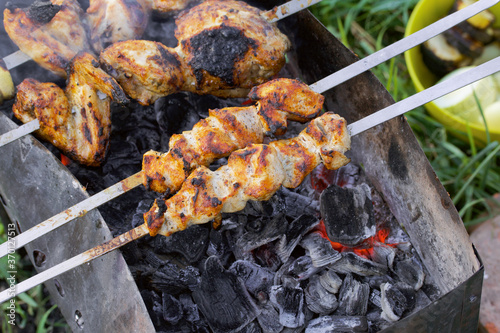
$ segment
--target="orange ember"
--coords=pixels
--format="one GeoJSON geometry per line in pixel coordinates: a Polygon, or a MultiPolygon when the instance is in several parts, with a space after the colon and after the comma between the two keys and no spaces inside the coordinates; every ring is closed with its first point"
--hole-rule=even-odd
{"type": "Polygon", "coordinates": [[[60,156],[61,162],[63,165],[68,166],[71,162],[71,160],[67,157],[65,155],[61,154],[60,156]]]}
{"type": "Polygon", "coordinates": [[[325,225],[322,219],[319,224],[316,228],[316,231],[324,238],[329,240],[330,242],[333,248],[339,252],[350,251],[355,253],[360,256],[365,258],[370,259],[373,252],[373,247],[376,245],[382,245],[394,247],[398,244],[390,244],[386,243],[386,240],[389,235],[390,230],[386,228],[382,228],[378,230],[374,236],[369,238],[365,240],[359,245],[355,247],[351,247],[343,245],[339,243],[332,241],[328,238],[325,225]]]}

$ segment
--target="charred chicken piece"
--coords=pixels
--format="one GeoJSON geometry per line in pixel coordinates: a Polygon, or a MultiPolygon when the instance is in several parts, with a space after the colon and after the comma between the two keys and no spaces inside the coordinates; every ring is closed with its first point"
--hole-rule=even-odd
{"type": "Polygon", "coordinates": [[[42,67],[62,77],[66,77],[66,67],[72,58],[80,51],[89,50],[85,29],[81,19],[83,11],[76,0],[53,0],[42,3],[38,2],[28,8],[4,9],[4,23],[5,29],[12,41],[25,53],[42,67]]]}
{"type": "Polygon", "coordinates": [[[209,111],[209,117],[201,120],[189,131],[173,135],[169,143],[170,150],[166,153],[151,151],[144,154],[143,165],[144,184],[148,189],[163,193],[166,192],[171,194],[177,191],[185,180],[194,169],[200,166],[207,166],[217,159],[228,155],[235,150],[245,147],[253,143],[262,143],[265,135],[282,134],[286,129],[288,119],[304,122],[311,120],[318,115],[321,110],[324,98],[323,96],[310,90],[307,85],[296,80],[286,79],[275,79],[257,87],[251,91],[250,97],[258,102],[256,106],[223,108],[209,111]],[[275,94],[269,94],[272,88],[276,88],[275,94]]]}
{"type": "Polygon", "coordinates": [[[120,41],[140,38],[146,29],[151,12],[151,5],[150,0],[90,0],[90,5],[86,12],[86,17],[90,31],[90,42],[96,52],[100,52],[109,45],[120,41]]]}
{"type": "Polygon", "coordinates": [[[98,166],[104,159],[108,146],[111,127],[110,106],[111,98],[118,102],[123,103],[128,101],[125,94],[115,80],[98,67],[98,60],[88,53],[80,53],[70,62],[68,71],[69,75],[67,86],[65,90],[52,83],[42,83],[32,79],[26,79],[17,87],[18,91],[13,109],[15,116],[24,123],[38,118],[41,128],[35,133],[61,150],[69,157],[80,163],[91,166],[98,166]]]}
{"type": "Polygon", "coordinates": [[[176,13],[185,9],[192,3],[202,0],[152,0],[152,9],[156,12],[162,14],[167,14],[176,13]]]}
{"type": "Polygon", "coordinates": [[[186,180],[177,194],[167,200],[157,199],[151,209],[143,216],[151,236],[159,234],[166,236],[185,229],[191,225],[204,223],[219,219],[222,213],[234,212],[244,208],[248,200],[267,200],[282,186],[290,188],[297,187],[312,170],[322,162],[328,169],[336,169],[348,163],[349,159],[344,154],[350,147],[350,137],[348,133],[345,120],[334,113],[329,112],[312,121],[297,137],[291,139],[276,141],[269,144],[254,144],[244,149],[236,151],[229,157],[228,164],[214,171],[202,166],[196,169],[186,180]]]}
{"type": "Polygon", "coordinates": [[[132,40],[114,44],[103,51],[100,57],[102,63],[124,88],[128,95],[143,105],[151,104],[159,98],[173,92],[181,90],[201,94],[210,94],[220,97],[244,97],[252,87],[267,81],[277,74],[285,63],[285,54],[290,46],[290,41],[275,25],[270,23],[260,15],[261,11],[240,1],[230,0],[226,1],[208,0],[182,13],[176,21],[177,27],[175,34],[179,42],[177,48],[169,48],[155,42],[132,40]]]}

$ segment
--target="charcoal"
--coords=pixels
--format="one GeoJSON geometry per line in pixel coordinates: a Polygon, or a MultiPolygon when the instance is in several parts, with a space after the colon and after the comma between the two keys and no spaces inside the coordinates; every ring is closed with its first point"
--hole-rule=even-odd
{"type": "Polygon", "coordinates": [[[313,276],[309,281],[309,283],[305,289],[305,299],[308,309],[318,314],[328,314],[333,312],[337,308],[339,304],[335,295],[324,288],[321,284],[318,276],[313,276]]]}
{"type": "Polygon", "coordinates": [[[415,308],[414,306],[413,312],[419,311],[420,310],[428,306],[431,302],[430,298],[429,298],[421,289],[416,292],[415,301],[415,308]]]}
{"type": "Polygon", "coordinates": [[[184,268],[170,262],[167,263],[154,271],[151,281],[152,285],[161,290],[175,295],[181,292],[195,289],[200,281],[200,275],[198,269],[191,266],[187,266],[184,268]]]}
{"type": "Polygon", "coordinates": [[[313,266],[318,267],[322,267],[333,263],[341,259],[341,255],[337,250],[333,249],[329,240],[324,238],[318,233],[311,233],[302,240],[300,244],[306,251],[306,255],[310,256],[312,261],[313,266]]]}
{"type": "Polygon", "coordinates": [[[277,252],[283,262],[287,261],[293,251],[304,235],[317,225],[319,223],[319,219],[311,215],[307,214],[302,214],[297,218],[290,222],[284,234],[281,238],[278,244],[277,248],[277,252]]]}
{"type": "Polygon", "coordinates": [[[261,246],[253,251],[253,255],[256,263],[262,266],[267,268],[272,271],[276,271],[282,264],[282,262],[277,254],[276,247],[275,243],[268,243],[261,246]]]}
{"type": "Polygon", "coordinates": [[[183,131],[188,131],[201,119],[193,107],[188,98],[188,93],[177,93],[159,99],[154,103],[154,108],[156,116],[156,120],[160,127],[161,131],[169,135],[181,133],[183,131]]]}
{"type": "Polygon", "coordinates": [[[394,272],[398,277],[401,281],[413,287],[414,290],[418,290],[422,287],[425,277],[423,269],[420,263],[416,258],[412,257],[407,259],[395,262],[394,272]]]}
{"type": "Polygon", "coordinates": [[[301,326],[305,323],[304,304],[304,291],[299,287],[295,287],[283,285],[273,286],[271,290],[271,294],[270,301],[279,309],[279,321],[284,327],[296,328],[301,326]]]}
{"type": "Polygon", "coordinates": [[[262,333],[262,329],[258,323],[259,322],[253,321],[237,332],[240,333],[262,333]]]}
{"type": "Polygon", "coordinates": [[[227,238],[223,232],[216,230],[212,228],[209,235],[209,241],[206,253],[209,257],[210,256],[214,255],[220,258],[221,262],[225,263],[231,255],[231,250],[227,238]]]}
{"type": "Polygon", "coordinates": [[[151,207],[154,201],[154,198],[145,198],[139,202],[136,208],[135,213],[132,218],[131,226],[134,228],[139,226],[140,225],[144,224],[144,213],[146,213],[151,207]]]}
{"type": "Polygon", "coordinates": [[[342,280],[334,271],[327,269],[326,270],[322,272],[319,278],[319,280],[322,286],[332,294],[336,294],[339,290],[342,284],[342,280]]]}
{"type": "Polygon", "coordinates": [[[354,273],[362,276],[383,275],[387,274],[387,269],[385,266],[359,256],[352,252],[341,252],[342,258],[329,266],[329,268],[339,273],[354,273]]]}
{"type": "Polygon", "coordinates": [[[317,318],[310,321],[307,326],[305,332],[308,333],[351,332],[368,332],[368,324],[366,316],[323,316],[317,318]]]}
{"type": "Polygon", "coordinates": [[[281,195],[284,199],[286,207],[286,214],[293,218],[297,218],[304,214],[315,216],[319,216],[319,210],[320,206],[319,201],[312,198],[293,191],[284,187],[282,187],[277,194],[281,195]]]}
{"type": "Polygon", "coordinates": [[[178,323],[183,316],[182,304],[173,296],[167,293],[162,294],[163,315],[163,319],[168,322],[174,325],[178,323]]]}
{"type": "Polygon", "coordinates": [[[366,315],[367,311],[367,307],[369,298],[370,289],[367,283],[362,283],[354,279],[351,274],[347,274],[343,282],[339,295],[339,302],[340,304],[337,312],[350,316],[361,315],[366,315]]]}
{"type": "Polygon", "coordinates": [[[343,188],[334,185],[330,186],[321,194],[320,201],[320,212],[325,225],[327,234],[330,240],[348,246],[355,246],[366,239],[375,235],[376,231],[375,221],[373,213],[373,206],[371,200],[371,190],[367,184],[363,184],[350,188],[343,188]]]}
{"type": "Polygon", "coordinates": [[[262,310],[257,319],[264,333],[277,333],[282,331],[283,325],[279,321],[279,314],[275,307],[268,303],[262,305],[262,310]]]}
{"type": "Polygon", "coordinates": [[[316,191],[320,193],[325,190],[328,186],[333,185],[350,188],[364,181],[364,175],[362,174],[362,170],[360,166],[352,162],[336,170],[329,170],[323,165],[318,166],[311,174],[311,184],[316,191]]]}
{"type": "Polygon", "coordinates": [[[377,289],[371,289],[370,295],[369,298],[370,303],[379,309],[381,309],[381,292],[377,289]]]}
{"type": "Polygon", "coordinates": [[[148,311],[148,313],[152,321],[155,326],[160,326],[163,321],[163,313],[162,302],[161,298],[158,294],[153,291],[147,290],[141,290],[141,296],[143,299],[148,311]]]}
{"type": "Polygon", "coordinates": [[[247,261],[242,260],[238,260],[233,263],[229,269],[229,271],[233,273],[242,279],[247,289],[252,295],[260,300],[267,301],[271,286],[272,286],[273,282],[274,273],[269,270],[262,267],[254,263],[247,261]]]}
{"type": "Polygon", "coordinates": [[[243,328],[256,318],[258,314],[258,308],[247,291],[242,281],[235,274],[225,270],[216,256],[211,256],[205,262],[200,284],[198,288],[193,293],[193,298],[214,332],[229,332],[236,331],[243,328]]]}
{"type": "Polygon", "coordinates": [[[300,281],[307,279],[314,274],[321,270],[321,268],[315,267],[313,264],[311,257],[307,256],[301,256],[292,262],[286,269],[285,274],[289,275],[295,278],[300,281]]]}
{"type": "Polygon", "coordinates": [[[186,259],[188,263],[194,263],[201,259],[205,252],[208,244],[209,230],[207,226],[203,225],[194,225],[182,231],[175,233],[168,237],[155,237],[155,252],[164,254],[175,253],[182,255],[186,259]]]}
{"type": "Polygon", "coordinates": [[[279,195],[273,195],[269,200],[265,201],[257,201],[251,200],[246,204],[245,208],[236,214],[241,214],[254,217],[260,217],[264,216],[270,218],[285,213],[287,208],[283,197],[279,195]]]}
{"type": "Polygon", "coordinates": [[[373,246],[373,250],[370,256],[373,261],[380,264],[384,265],[388,270],[392,269],[396,253],[396,249],[390,246],[389,246],[381,244],[379,245],[375,245],[373,246]]]}
{"type": "Polygon", "coordinates": [[[182,294],[180,295],[179,296],[179,301],[181,304],[184,315],[184,319],[188,322],[192,323],[196,323],[200,322],[200,318],[199,311],[197,306],[194,302],[190,294],[182,294]]]}
{"type": "Polygon", "coordinates": [[[410,286],[400,283],[393,284],[389,283],[385,283],[380,286],[381,294],[382,318],[390,322],[393,322],[399,320],[405,311],[410,311],[414,308],[416,299],[416,293],[410,286]]]}
{"type": "Polygon", "coordinates": [[[272,218],[265,218],[253,219],[247,223],[246,232],[238,240],[236,245],[244,251],[250,251],[255,249],[258,247],[278,239],[286,230],[288,223],[284,215],[281,214],[272,218]]]}

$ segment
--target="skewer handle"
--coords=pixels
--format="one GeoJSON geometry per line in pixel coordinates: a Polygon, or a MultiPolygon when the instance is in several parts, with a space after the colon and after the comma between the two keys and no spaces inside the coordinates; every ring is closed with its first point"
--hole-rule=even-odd
{"type": "Polygon", "coordinates": [[[59,275],[110,252],[130,242],[149,234],[149,232],[145,224],[139,226],[102,244],[73,257],[38,274],[24,281],[17,284],[13,284],[11,288],[5,290],[0,293],[0,304],[22,293],[59,275]]]}
{"type": "Polygon", "coordinates": [[[23,232],[11,240],[0,245],[0,258],[11,252],[20,248],[34,240],[67,223],[78,217],[84,216],[89,211],[105,203],[142,184],[142,171],[127,178],[88,198],[60,213],[23,232]]]}
{"type": "Polygon", "coordinates": [[[384,62],[412,48],[445,31],[463,21],[483,11],[500,2],[500,0],[480,0],[462,9],[453,13],[414,33],[352,64],[342,69],[311,85],[310,87],[314,92],[322,93],[384,62]]]}
{"type": "Polygon", "coordinates": [[[4,134],[0,135],[0,147],[1,147],[20,138],[37,130],[41,127],[40,126],[38,119],[36,119],[26,123],[19,127],[4,134]]]}

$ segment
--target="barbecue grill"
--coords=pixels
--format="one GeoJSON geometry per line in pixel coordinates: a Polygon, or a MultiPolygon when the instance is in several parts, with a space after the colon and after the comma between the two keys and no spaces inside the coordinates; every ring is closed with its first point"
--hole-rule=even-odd
{"type": "MultiPolygon", "coordinates": [[[[404,117],[398,117],[353,138],[350,154],[353,163],[362,165],[367,178],[382,195],[392,213],[405,230],[441,296],[426,307],[394,323],[383,332],[409,331],[416,332],[442,331],[465,332],[475,331],[478,323],[483,268],[454,205],[427,160],[404,117]]],[[[116,251],[62,275],[45,285],[56,303],[74,332],[125,331],[154,331],[152,320],[128,266],[120,252],[116,251]]],[[[81,184],[48,148],[29,136],[3,147],[0,156],[0,198],[9,217],[22,232],[87,197],[84,187],[93,184],[81,184]]],[[[358,60],[356,56],[346,48],[306,10],[279,22],[279,26],[291,39],[294,46],[290,55],[286,75],[299,78],[310,84],[358,60]]],[[[111,238],[111,233],[98,211],[91,211],[76,223],[71,223],[26,246],[27,251],[37,270],[41,271],[111,238]]],[[[378,80],[370,73],[364,73],[332,89],[325,93],[325,108],[339,114],[351,123],[394,103],[393,99],[378,80]]],[[[0,114],[0,134],[18,126],[4,114],[0,114]]],[[[16,84],[27,75],[16,68],[13,75],[16,84]]],[[[265,8],[273,8],[274,0],[256,3],[265,8]]],[[[13,47],[0,51],[8,53],[15,51],[13,47]]]]}

